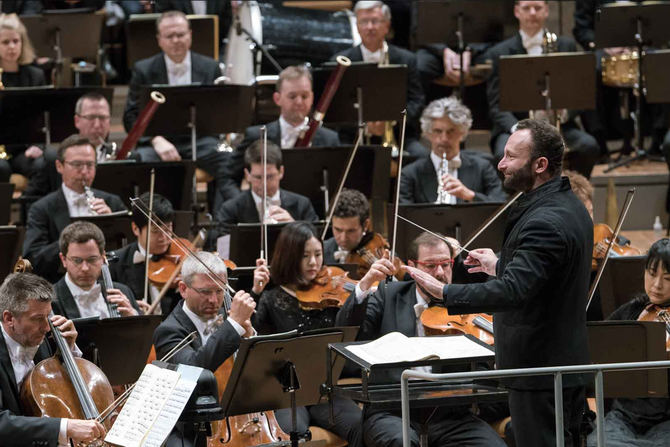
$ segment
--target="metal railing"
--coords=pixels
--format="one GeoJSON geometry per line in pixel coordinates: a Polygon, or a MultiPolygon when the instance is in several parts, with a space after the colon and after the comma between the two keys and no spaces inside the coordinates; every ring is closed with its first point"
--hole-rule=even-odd
{"type": "Polygon", "coordinates": [[[604,430],[603,371],[626,370],[661,369],[670,369],[670,361],[651,361],[647,362],[613,363],[530,368],[448,373],[442,374],[436,374],[421,372],[414,370],[404,370],[401,379],[402,430],[404,447],[410,447],[410,416],[409,393],[409,379],[412,378],[432,381],[467,380],[546,375],[554,375],[554,385],[556,440],[557,447],[564,447],[563,394],[562,378],[564,374],[589,373],[595,373],[595,381],[597,447],[605,447],[604,430]]]}

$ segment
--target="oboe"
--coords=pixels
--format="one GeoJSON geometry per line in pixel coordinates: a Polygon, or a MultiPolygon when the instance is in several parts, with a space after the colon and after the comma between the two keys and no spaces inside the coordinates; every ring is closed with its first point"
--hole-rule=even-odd
{"type": "Polygon", "coordinates": [[[87,185],[85,181],[82,181],[83,186],[85,191],[86,199],[90,211],[95,215],[99,214],[95,211],[93,202],[95,198],[94,194],[90,187],[87,185]]]}

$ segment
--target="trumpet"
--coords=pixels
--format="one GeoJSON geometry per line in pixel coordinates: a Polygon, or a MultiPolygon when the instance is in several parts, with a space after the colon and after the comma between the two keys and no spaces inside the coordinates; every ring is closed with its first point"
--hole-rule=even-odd
{"type": "Polygon", "coordinates": [[[82,181],[83,187],[85,192],[86,198],[87,203],[90,210],[93,215],[97,215],[98,213],[94,210],[93,203],[95,199],[95,197],[93,192],[91,188],[87,185],[85,181],[82,181]]]}

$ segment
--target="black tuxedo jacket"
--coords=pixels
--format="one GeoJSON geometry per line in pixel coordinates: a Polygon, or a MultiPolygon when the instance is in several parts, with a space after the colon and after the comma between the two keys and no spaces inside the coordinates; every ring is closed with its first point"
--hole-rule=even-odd
{"type": "MultiPolygon", "coordinates": [[[[406,65],[408,69],[407,74],[407,137],[412,137],[416,138],[420,135],[419,128],[419,121],[425,102],[425,98],[417,65],[417,60],[415,54],[405,49],[389,44],[388,46],[389,64],[406,65]]],[[[359,62],[363,61],[362,53],[359,45],[337,53],[347,57],[353,62],[359,62]]]]}
{"type": "MultiPolygon", "coordinates": [[[[56,299],[52,304],[55,314],[62,315],[69,319],[81,318],[81,314],[74,298],[63,277],[54,286],[54,290],[56,295],[56,299]]],[[[125,285],[114,281],[114,287],[120,290],[129,300],[132,306],[139,312],[139,308],[134,295],[131,289],[125,285]]],[[[104,286],[103,288],[103,294],[105,293],[104,286]]]]}
{"type": "MultiPolygon", "coordinates": [[[[233,199],[227,201],[216,212],[216,220],[221,223],[234,225],[240,223],[259,223],[260,221],[257,209],[252,195],[250,190],[246,190],[233,199]]],[[[308,198],[299,194],[280,189],[280,195],[281,207],[287,211],[297,221],[306,221],[310,222],[317,221],[318,217],[311,203],[308,198]]]]}
{"type": "MultiPolygon", "coordinates": [[[[512,126],[522,119],[528,118],[528,113],[514,113],[507,111],[502,111],[499,106],[500,94],[499,61],[499,57],[505,55],[517,55],[528,54],[523,45],[520,33],[516,31],[515,35],[499,43],[488,50],[486,58],[492,60],[493,64],[493,70],[487,82],[487,96],[489,107],[489,114],[493,123],[493,127],[491,131],[491,141],[494,141],[498,135],[505,132],[509,133],[512,126]]],[[[557,42],[557,52],[576,52],[576,44],[571,38],[560,36],[557,42]]]]}
{"type": "MultiPolygon", "coordinates": [[[[108,253],[110,272],[113,280],[126,285],[132,292],[135,298],[140,297],[140,300],[144,295],[145,262],[135,264],[133,261],[134,252],[138,251],[138,243],[135,241],[117,250],[108,253]]],[[[174,289],[170,289],[163,298],[160,304],[163,315],[168,315],[176,304],[181,298],[178,292],[174,289]]]]}
{"type": "MultiPolygon", "coordinates": [[[[460,156],[462,163],[458,171],[458,179],[467,187],[475,192],[474,202],[495,201],[505,202],[507,196],[503,189],[502,184],[495,170],[489,161],[478,155],[465,151],[461,151],[460,156]]],[[[400,203],[406,204],[419,203],[434,203],[437,199],[437,191],[438,183],[436,171],[430,158],[423,158],[415,161],[404,169],[401,176],[400,203]]],[[[463,203],[463,199],[458,198],[457,203],[463,203]]]]}
{"type": "MultiPolygon", "coordinates": [[[[128,133],[137,119],[139,114],[139,98],[141,87],[154,84],[163,84],[167,85],[169,83],[167,70],[163,53],[162,52],[150,57],[136,62],[133,69],[132,76],[130,81],[126,105],[123,118],[124,126],[128,133]]],[[[215,79],[221,75],[218,62],[213,59],[191,51],[191,80],[193,85],[199,84],[206,85],[213,84],[215,79]]]]}
{"type": "MultiPolygon", "coordinates": [[[[196,339],[176,354],[170,362],[174,363],[181,363],[204,368],[214,371],[230,356],[239,348],[241,337],[230,323],[225,322],[208,338],[207,343],[203,345],[199,333],[196,339]]],[[[157,327],[153,337],[157,358],[161,358],[190,333],[197,330],[193,323],[183,310],[183,301],[180,301],[167,318],[157,327]]]]}
{"type": "MultiPolygon", "coordinates": [[[[244,139],[233,153],[228,159],[224,167],[226,174],[225,179],[225,198],[229,199],[234,197],[240,193],[239,186],[243,178],[244,172],[244,152],[251,144],[260,138],[260,125],[248,127],[245,131],[244,139]]],[[[312,147],[325,147],[340,146],[340,141],[337,132],[324,127],[318,127],[312,139],[312,147]]],[[[281,127],[278,120],[275,120],[266,124],[268,140],[281,147],[281,127]]]]}
{"type": "MultiPolygon", "coordinates": [[[[31,262],[35,273],[54,283],[60,278],[59,270],[61,263],[58,255],[59,251],[58,240],[61,232],[70,222],[68,206],[62,188],[58,188],[33,204],[29,209],[25,238],[23,248],[23,256],[31,262]]],[[[118,196],[96,189],[92,189],[95,196],[103,199],[113,212],[127,210],[126,206],[118,196]]]]}
{"type": "MultiPolygon", "coordinates": [[[[4,337],[0,336],[0,443],[5,447],[44,446],[57,447],[60,427],[60,418],[23,417],[24,412],[19,399],[19,394],[11,361],[4,337]]],[[[34,359],[35,364],[51,355],[48,343],[44,342],[40,347],[34,359]]]]}

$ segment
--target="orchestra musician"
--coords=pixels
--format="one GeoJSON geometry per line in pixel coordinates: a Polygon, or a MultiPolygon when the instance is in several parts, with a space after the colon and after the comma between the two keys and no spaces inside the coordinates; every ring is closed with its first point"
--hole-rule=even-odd
{"type": "MultiPolygon", "coordinates": [[[[405,152],[413,158],[420,158],[428,155],[428,151],[419,141],[419,127],[418,122],[425,100],[418,70],[416,56],[407,50],[385,42],[390,30],[391,18],[391,12],[389,7],[381,1],[358,1],[355,6],[356,24],[362,43],[355,47],[342,51],[337,55],[344,55],[353,62],[371,62],[381,64],[407,65],[407,128],[405,136],[405,152]]],[[[376,136],[383,136],[385,126],[385,122],[369,122],[367,126],[367,133],[376,136]]]]}
{"type": "MultiPolygon", "coordinates": [[[[107,100],[100,92],[92,91],[83,95],[77,100],[74,113],[74,125],[80,137],[89,139],[96,149],[96,158],[98,162],[104,162],[107,158],[109,146],[104,144],[108,138],[110,131],[111,110],[107,100]]],[[[59,188],[62,181],[60,173],[56,169],[56,161],[58,157],[58,148],[48,147],[44,152],[43,157],[37,160],[34,174],[30,179],[25,195],[41,197],[59,188]]]]}
{"type": "Polygon", "coordinates": [[[70,440],[76,445],[84,442],[88,443],[105,436],[105,428],[96,420],[80,420],[74,419],[24,416],[19,397],[19,390],[26,375],[33,366],[54,353],[44,337],[49,331],[48,319],[60,330],[75,355],[82,355],[74,343],[78,334],[72,321],[60,315],[50,316],[54,293],[50,283],[36,275],[29,273],[13,273],[6,278],[0,287],[0,310],[2,317],[0,344],[0,438],[4,447],[23,447],[27,445],[40,445],[52,447],[70,445],[70,440]]]}
{"type": "MultiPolygon", "coordinates": [[[[252,296],[259,297],[257,310],[252,319],[253,326],[261,334],[270,334],[289,331],[296,329],[309,330],[334,326],[336,316],[338,312],[338,307],[326,307],[322,309],[304,309],[298,301],[297,292],[309,289],[323,266],[323,248],[314,226],[306,222],[292,222],[282,229],[275,246],[269,271],[264,260],[258,260],[254,276],[252,296]],[[275,287],[264,291],[271,278],[275,287]]],[[[303,437],[308,435],[310,424],[328,429],[347,441],[353,447],[361,445],[361,410],[351,400],[335,396],[333,401],[334,409],[334,426],[329,424],[329,407],[327,403],[305,407],[299,407],[297,414],[297,430],[303,437]]],[[[281,409],[274,412],[278,422],[284,431],[290,431],[291,425],[290,409],[281,409]]]]}
{"type": "MultiPolygon", "coordinates": [[[[282,148],[293,148],[301,132],[306,129],[309,114],[313,104],[312,76],[308,68],[304,66],[289,66],[280,72],[273,96],[273,100],[280,110],[279,119],[266,124],[268,141],[273,143],[282,148]]],[[[230,163],[226,165],[226,189],[225,193],[227,199],[234,197],[240,192],[239,186],[243,176],[243,159],[246,149],[261,137],[260,125],[248,127],[245,131],[244,138],[230,159],[230,163]]],[[[316,131],[311,142],[311,147],[328,147],[341,145],[338,135],[334,130],[321,126],[316,131]]]]}
{"type": "MultiPolygon", "coordinates": [[[[360,326],[357,340],[373,340],[392,332],[400,332],[409,337],[426,335],[419,317],[433,299],[413,281],[384,282],[386,278],[395,274],[396,269],[388,258],[382,258],[375,262],[360,282],[337,316],[336,326],[360,326]],[[379,281],[379,286],[375,291],[372,285],[379,281]]],[[[428,446],[456,445],[483,446],[505,446],[504,442],[490,426],[470,412],[469,407],[443,407],[414,410],[411,417],[412,429],[410,436],[412,446],[419,446],[419,431],[428,433],[428,446]]],[[[408,255],[408,265],[416,267],[445,285],[452,281],[453,248],[442,240],[428,233],[422,233],[411,244],[408,255]]],[[[368,408],[364,411],[363,433],[365,445],[369,447],[402,446],[402,430],[400,410],[383,410],[368,408]]],[[[375,382],[399,382],[401,370],[385,370],[377,377],[370,377],[375,382]]]]}
{"type": "MultiPolygon", "coordinates": [[[[611,447],[638,446],[665,446],[670,432],[670,402],[668,398],[642,398],[628,399],[618,398],[613,401],[610,411],[605,416],[604,430],[606,445],[611,447]]],[[[664,321],[663,317],[659,316],[659,312],[665,312],[670,304],[670,239],[665,238],[657,241],[650,247],[645,263],[644,282],[645,294],[634,298],[621,306],[609,316],[607,320],[629,320],[664,321]]],[[[597,439],[595,431],[587,437],[587,446],[596,446],[597,439]]]]}
{"type": "MultiPolygon", "coordinates": [[[[244,291],[238,291],[232,299],[228,316],[222,307],[226,290],[219,285],[227,283],[227,269],[223,261],[215,254],[202,251],[193,256],[189,256],[182,265],[182,279],[179,283],[179,291],[183,299],[175,307],[168,317],[155,329],[153,341],[158,359],[162,357],[193,331],[197,331],[197,338],[174,356],[172,362],[205,368],[214,371],[239,348],[241,338],[251,336],[254,332],[250,318],[256,306],[254,299],[244,291]],[[204,264],[215,273],[217,280],[211,278],[204,264]]],[[[167,441],[168,446],[183,446],[182,442],[194,437],[191,424],[177,424],[167,441]]]]}
{"type": "Polygon", "coordinates": [[[423,135],[430,143],[431,149],[430,156],[417,160],[404,168],[401,175],[400,202],[404,204],[419,203],[436,203],[438,197],[439,173],[443,173],[442,186],[447,195],[447,204],[489,201],[506,201],[506,196],[500,180],[490,161],[481,154],[471,150],[460,151],[460,144],[465,138],[472,124],[471,111],[455,97],[451,96],[432,101],[422,112],[421,125],[423,135]],[[445,161],[446,170],[443,166],[443,157],[445,161]]]}
{"type": "MultiPolygon", "coordinates": [[[[16,14],[1,14],[0,19],[0,65],[1,71],[0,80],[4,88],[41,86],[46,85],[44,72],[32,64],[35,58],[35,53],[24,25],[16,14]]],[[[0,159],[0,182],[9,182],[10,176],[12,172],[18,173],[28,177],[32,175],[36,160],[42,156],[43,150],[34,144],[27,147],[23,145],[9,145],[4,151],[9,157],[5,159],[0,159]]]]}
{"type": "MultiPolygon", "coordinates": [[[[505,179],[504,187],[523,193],[510,209],[499,259],[491,249],[472,249],[464,262],[471,272],[484,272],[493,277],[484,283],[470,284],[447,284],[418,269],[408,266],[407,270],[419,285],[435,298],[442,300],[450,314],[494,312],[496,366],[500,369],[589,364],[585,309],[590,280],[593,239],[593,224],[585,208],[572,192],[568,179],[560,177],[564,143],[557,129],[544,121],[524,120],[519,122],[507,143],[504,156],[498,166],[505,179]]],[[[506,381],[515,442],[518,447],[556,444],[553,380],[549,376],[513,377],[506,381]]],[[[569,374],[563,380],[565,435],[566,445],[579,445],[579,430],[584,408],[584,376],[569,374]]]]}
{"type": "MultiPolygon", "coordinates": [[[[128,133],[138,118],[139,114],[141,87],[154,84],[167,84],[171,86],[200,84],[211,85],[221,74],[218,63],[213,59],[191,51],[192,37],[190,23],[184,13],[177,11],[166,11],[156,21],[157,38],[158,44],[162,51],[154,56],[136,62],[133,67],[123,119],[125,129],[128,133]]],[[[191,158],[191,136],[176,136],[168,138],[160,135],[151,136],[150,145],[140,145],[136,150],[142,161],[177,161],[191,158]]],[[[221,187],[225,180],[222,166],[225,162],[226,154],[218,151],[218,140],[211,136],[200,136],[196,142],[196,152],[197,166],[215,178],[217,190],[214,201],[215,207],[224,201],[221,187]]]]}
{"type": "MultiPolygon", "coordinates": [[[[137,239],[122,248],[109,253],[109,265],[112,279],[128,286],[135,297],[143,298],[144,294],[146,266],[145,268],[146,255],[147,233],[149,234],[149,244],[151,255],[160,257],[168,251],[171,243],[170,239],[161,231],[156,223],[152,222],[151,230],[149,231],[148,218],[133,205],[133,212],[131,216],[131,230],[137,239]]],[[[165,231],[171,232],[175,214],[172,204],[164,196],[154,193],[152,207],[153,214],[166,225],[165,231]]],[[[162,315],[168,315],[181,298],[177,289],[171,288],[161,300],[160,308],[162,315]]],[[[157,298],[160,292],[159,288],[153,284],[149,284],[149,294],[152,302],[157,298]]],[[[148,205],[150,200],[150,193],[146,192],[139,196],[139,200],[143,203],[148,205]]]]}
{"type": "Polygon", "coordinates": [[[262,216],[262,201],[264,196],[263,175],[264,171],[263,156],[263,140],[257,140],[246,149],[244,156],[244,171],[246,180],[250,183],[250,188],[233,198],[225,202],[222,207],[215,210],[215,219],[220,223],[227,224],[250,223],[257,223],[263,220],[267,223],[290,222],[295,220],[316,221],[318,217],[310,201],[307,197],[280,188],[280,183],[284,175],[284,167],[282,163],[282,153],[280,148],[272,142],[267,141],[266,180],[267,189],[266,202],[266,216],[262,216]]]}
{"type": "MultiPolygon", "coordinates": [[[[540,55],[543,51],[543,40],[546,21],[549,15],[549,6],[547,1],[515,1],[514,14],[519,22],[519,31],[513,36],[497,44],[488,50],[486,57],[493,60],[493,70],[487,82],[487,95],[489,107],[489,112],[493,125],[491,132],[491,146],[495,160],[498,161],[503,158],[505,145],[513,127],[519,120],[529,117],[528,113],[515,113],[501,110],[499,105],[500,97],[500,78],[498,68],[500,56],[521,54],[540,55]]],[[[569,150],[570,168],[589,178],[593,167],[599,156],[599,148],[595,138],[580,129],[576,124],[574,113],[568,113],[567,121],[561,124],[561,132],[569,150]]],[[[576,46],[573,40],[567,37],[559,36],[555,49],[559,52],[576,52],[576,46]]]]}
{"type": "Polygon", "coordinates": [[[23,250],[23,256],[31,262],[35,273],[55,283],[59,278],[58,239],[61,232],[70,222],[70,217],[88,216],[126,210],[125,206],[118,196],[106,192],[91,188],[93,197],[87,195],[85,189],[90,187],[94,181],[96,169],[96,158],[94,145],[91,141],[78,135],[71,135],[62,142],[58,150],[58,158],[55,165],[62,178],[61,188],[50,193],[36,202],[30,207],[23,250]]]}
{"type": "Polygon", "coordinates": [[[59,257],[67,273],[54,286],[56,300],[53,304],[56,313],[70,319],[90,317],[111,318],[107,302],[117,306],[118,313],[122,316],[131,316],[138,315],[140,310],[133,293],[126,285],[119,283],[114,283],[112,289],[103,289],[103,284],[98,282],[101,276],[102,265],[105,261],[105,240],[103,232],[94,224],[86,221],[78,221],[72,223],[62,230],[59,240],[60,251],[59,257]]]}

